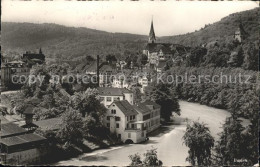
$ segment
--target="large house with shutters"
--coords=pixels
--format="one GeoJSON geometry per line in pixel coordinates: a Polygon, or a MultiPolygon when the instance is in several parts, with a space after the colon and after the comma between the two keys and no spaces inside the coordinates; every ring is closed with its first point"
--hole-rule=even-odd
{"type": "Polygon", "coordinates": [[[127,100],[123,100],[121,101],[116,101],[111,104],[108,108],[107,115],[106,113],[106,117],[104,120],[104,124],[109,128],[111,133],[115,133],[117,135],[118,139],[122,140],[125,143],[138,143],[146,140],[146,130],[142,122],[138,122],[137,119],[138,112],[135,109],[127,100]]]}
{"type": "Polygon", "coordinates": [[[101,97],[101,103],[103,103],[107,109],[107,111],[103,120],[103,124],[108,128],[109,128],[111,133],[115,133],[120,140],[125,143],[139,143],[146,140],[148,133],[156,129],[160,126],[160,106],[154,102],[150,101],[141,102],[133,105],[133,93],[129,90],[122,88],[116,88],[100,87],[98,88],[100,99],[101,97]]]}

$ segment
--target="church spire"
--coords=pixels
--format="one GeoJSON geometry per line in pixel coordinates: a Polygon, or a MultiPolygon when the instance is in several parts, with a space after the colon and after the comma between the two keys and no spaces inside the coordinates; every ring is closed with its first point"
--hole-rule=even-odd
{"type": "Polygon", "coordinates": [[[154,43],[156,40],[154,29],[153,24],[153,19],[152,19],[150,31],[149,36],[149,43],[154,43]]]}

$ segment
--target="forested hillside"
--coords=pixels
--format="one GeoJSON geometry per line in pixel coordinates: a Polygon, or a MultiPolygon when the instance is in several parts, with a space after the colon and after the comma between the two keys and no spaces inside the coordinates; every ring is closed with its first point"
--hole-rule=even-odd
{"type": "Polygon", "coordinates": [[[218,22],[211,24],[205,25],[205,27],[200,29],[200,30],[194,32],[181,35],[161,37],[160,40],[165,42],[169,42],[181,44],[189,46],[197,46],[211,41],[220,40],[228,40],[232,38],[236,29],[238,28],[240,21],[241,21],[243,26],[245,30],[249,35],[247,39],[247,41],[249,41],[253,42],[259,39],[259,8],[255,8],[255,9],[232,14],[228,16],[223,18],[218,22]]]}
{"type": "MultiPolygon", "coordinates": [[[[2,24],[2,50],[4,55],[11,56],[20,55],[27,50],[36,51],[40,46],[48,58],[61,58],[69,60],[72,58],[76,58],[88,55],[99,54],[108,55],[106,54],[124,55],[126,50],[135,53],[143,49],[148,37],[144,35],[140,35],[121,33],[113,33],[85,28],[66,27],[61,25],[51,24],[14,23],[4,22],[2,24]]],[[[258,39],[259,21],[259,8],[238,13],[232,14],[211,25],[205,25],[205,27],[198,31],[182,35],[162,37],[157,38],[159,42],[168,42],[186,45],[189,46],[197,46],[218,39],[222,41],[230,40],[232,37],[239,24],[239,20],[241,20],[245,30],[249,35],[245,42],[254,42],[258,39]]]]}
{"type": "Polygon", "coordinates": [[[44,53],[50,58],[64,58],[69,60],[86,55],[101,54],[111,53],[116,54],[122,54],[126,50],[134,51],[137,50],[142,50],[146,42],[147,38],[146,36],[122,33],[109,33],[104,31],[100,31],[86,28],[82,28],[66,27],[61,25],[51,24],[43,24],[21,23],[11,23],[3,22],[2,25],[2,49],[4,53],[11,55],[20,55],[26,51],[26,50],[35,51],[41,47],[44,53]]]}

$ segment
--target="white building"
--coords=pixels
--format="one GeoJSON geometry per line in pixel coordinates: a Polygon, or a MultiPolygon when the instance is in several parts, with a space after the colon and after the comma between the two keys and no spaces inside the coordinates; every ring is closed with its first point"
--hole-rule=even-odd
{"type": "Polygon", "coordinates": [[[101,103],[104,104],[105,107],[107,107],[113,103],[115,101],[123,100],[127,100],[132,106],[133,104],[133,92],[125,88],[118,88],[104,87],[100,87],[96,89],[99,91],[99,95],[101,100],[101,103]]]}
{"type": "Polygon", "coordinates": [[[103,123],[107,128],[109,128],[111,133],[115,133],[119,139],[126,143],[138,143],[144,141],[146,138],[146,133],[150,132],[156,129],[160,126],[160,105],[157,104],[151,101],[146,101],[137,105],[133,105],[133,92],[124,88],[97,87],[102,104],[108,109],[106,113],[104,118],[103,123]]]}
{"type": "Polygon", "coordinates": [[[141,93],[144,93],[145,88],[149,85],[149,81],[147,77],[147,74],[143,74],[145,75],[140,75],[138,78],[138,84],[142,85],[141,86],[141,93]]]}
{"type": "Polygon", "coordinates": [[[127,77],[123,74],[125,73],[120,73],[116,75],[113,79],[112,87],[115,88],[128,88],[130,85],[127,79],[127,77]]]}
{"type": "Polygon", "coordinates": [[[137,117],[138,113],[130,103],[126,100],[121,100],[123,101],[114,101],[108,108],[108,110],[105,118],[103,121],[105,125],[109,128],[111,133],[115,133],[119,139],[125,143],[139,143],[146,140],[146,130],[145,130],[143,121],[137,121],[137,117]]]}
{"type": "Polygon", "coordinates": [[[148,100],[142,103],[138,104],[138,106],[136,106],[140,109],[137,109],[138,113],[141,113],[139,114],[138,115],[138,121],[145,121],[145,126],[147,130],[147,134],[148,133],[158,128],[159,128],[160,124],[160,110],[161,106],[156,103],[152,101],[148,100]],[[141,111],[140,110],[146,111],[144,113],[141,111]],[[146,112],[149,111],[149,112],[147,115],[146,112]]]}

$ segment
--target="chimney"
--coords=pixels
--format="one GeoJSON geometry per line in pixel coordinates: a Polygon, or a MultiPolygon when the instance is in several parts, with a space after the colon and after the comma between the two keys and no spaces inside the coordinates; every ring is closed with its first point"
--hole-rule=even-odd
{"type": "Polygon", "coordinates": [[[97,55],[97,84],[99,88],[99,55],[97,55]]]}

